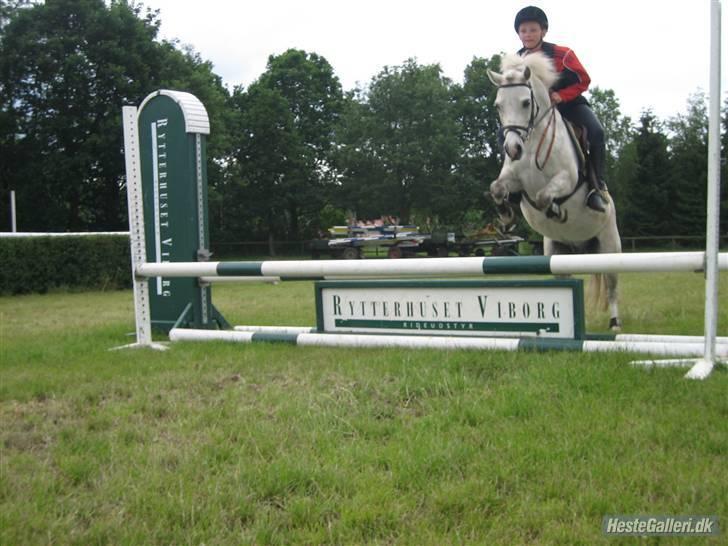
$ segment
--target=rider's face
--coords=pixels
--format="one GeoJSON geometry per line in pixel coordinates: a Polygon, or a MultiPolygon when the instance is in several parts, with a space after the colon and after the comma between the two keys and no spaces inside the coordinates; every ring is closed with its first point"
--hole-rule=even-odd
{"type": "Polygon", "coordinates": [[[524,47],[528,49],[532,49],[538,47],[546,34],[546,30],[542,29],[539,23],[531,21],[526,21],[519,26],[518,35],[524,47]]]}

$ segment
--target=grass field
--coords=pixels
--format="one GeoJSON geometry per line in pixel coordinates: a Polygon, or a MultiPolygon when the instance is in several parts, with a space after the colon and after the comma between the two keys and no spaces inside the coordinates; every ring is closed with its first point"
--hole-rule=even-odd
{"type": "MultiPolygon", "coordinates": [[[[299,348],[288,345],[180,344],[163,353],[144,350],[107,351],[126,342],[134,324],[131,292],[99,292],[0,298],[0,544],[633,544],[724,544],[728,525],[728,433],[728,373],[721,367],[704,382],[683,380],[684,369],[646,370],[629,367],[626,354],[452,352],[299,348]],[[603,515],[612,514],[718,514],[723,535],[715,538],[607,538],[600,532],[603,515]]],[[[622,275],[622,303],[624,332],[702,334],[704,286],[702,276],[694,274],[622,275]]],[[[271,286],[215,286],[215,303],[232,324],[314,325],[313,284],[302,282],[271,286]]],[[[728,336],[728,278],[722,276],[720,334],[728,336]]],[[[600,313],[588,315],[589,330],[603,331],[609,317],[600,313]]]]}

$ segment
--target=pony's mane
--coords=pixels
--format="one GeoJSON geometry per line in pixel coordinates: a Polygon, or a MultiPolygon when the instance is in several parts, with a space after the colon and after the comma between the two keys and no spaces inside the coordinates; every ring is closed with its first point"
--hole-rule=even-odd
{"type": "Polygon", "coordinates": [[[554,67],[551,59],[541,52],[536,52],[523,57],[516,54],[506,54],[502,57],[501,62],[502,73],[507,80],[512,81],[518,78],[523,78],[523,73],[527,66],[533,75],[541,81],[547,89],[551,88],[556,82],[559,76],[554,67]]]}

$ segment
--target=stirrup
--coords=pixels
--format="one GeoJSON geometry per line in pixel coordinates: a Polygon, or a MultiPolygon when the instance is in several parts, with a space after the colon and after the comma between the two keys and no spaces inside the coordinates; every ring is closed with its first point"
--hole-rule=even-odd
{"type": "Polygon", "coordinates": [[[585,203],[587,207],[598,212],[605,212],[608,204],[601,191],[595,190],[597,189],[593,189],[586,195],[585,203]]]}
{"type": "Polygon", "coordinates": [[[568,210],[561,208],[559,204],[553,201],[550,206],[545,210],[545,214],[547,218],[557,221],[562,224],[568,222],[568,210]]]}

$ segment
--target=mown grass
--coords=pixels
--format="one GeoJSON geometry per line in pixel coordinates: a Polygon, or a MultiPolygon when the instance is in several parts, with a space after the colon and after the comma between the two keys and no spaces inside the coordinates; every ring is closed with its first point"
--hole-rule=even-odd
{"type": "MultiPolygon", "coordinates": [[[[642,370],[628,366],[629,354],[495,353],[302,348],[286,345],[181,344],[164,353],[143,350],[107,351],[128,341],[133,315],[130,292],[0,297],[0,544],[551,544],[634,543],[634,539],[608,539],[600,533],[605,513],[718,514],[725,532],[728,437],[726,433],[728,373],[720,368],[705,382],[683,380],[684,370],[642,370]]],[[[622,275],[624,331],[702,334],[703,284],[699,275],[622,275]]],[[[270,286],[215,287],[215,303],[232,323],[314,325],[313,287],[304,282],[270,286]]],[[[724,537],[642,539],[643,544],[722,543],[724,537]]],[[[590,330],[604,330],[606,314],[589,313],[590,330]]],[[[728,310],[722,306],[719,333],[728,335],[728,310]]],[[[728,301],[725,276],[721,285],[721,301],[728,301]]]]}

